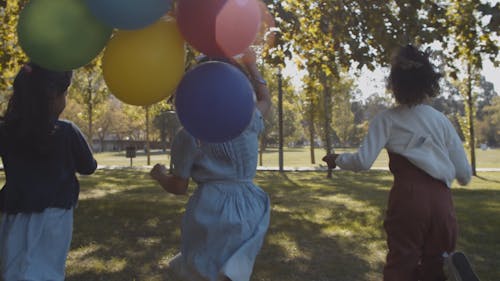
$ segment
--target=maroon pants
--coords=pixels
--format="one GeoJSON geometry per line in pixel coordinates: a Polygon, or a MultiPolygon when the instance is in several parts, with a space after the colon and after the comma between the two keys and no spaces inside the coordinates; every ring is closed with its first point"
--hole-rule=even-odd
{"type": "Polygon", "coordinates": [[[390,162],[389,167],[394,176],[394,183],[389,196],[388,207],[384,224],[387,235],[387,242],[389,250],[384,268],[384,281],[439,281],[446,280],[443,270],[443,253],[454,251],[457,235],[457,223],[450,189],[442,182],[432,177],[412,164],[405,157],[389,152],[390,162]]]}

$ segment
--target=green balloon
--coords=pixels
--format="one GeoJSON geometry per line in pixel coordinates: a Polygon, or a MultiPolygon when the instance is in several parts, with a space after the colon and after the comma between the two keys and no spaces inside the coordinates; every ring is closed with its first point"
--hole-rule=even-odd
{"type": "Polygon", "coordinates": [[[112,29],[99,21],[93,16],[83,0],[31,0],[23,10],[20,15],[17,29],[20,46],[32,61],[39,65],[52,70],[61,71],[76,69],[87,64],[99,54],[107,43],[111,35],[112,29]]]}

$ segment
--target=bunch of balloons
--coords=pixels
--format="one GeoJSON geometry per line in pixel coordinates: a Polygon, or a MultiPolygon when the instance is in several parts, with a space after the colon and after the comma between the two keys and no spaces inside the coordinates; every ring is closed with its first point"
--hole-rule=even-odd
{"type": "Polygon", "coordinates": [[[33,62],[52,70],[69,70],[85,66],[104,50],[102,65],[105,82],[113,95],[127,104],[144,106],[156,103],[176,92],[176,106],[184,126],[195,136],[206,141],[224,141],[234,137],[247,125],[253,112],[254,102],[250,94],[252,90],[248,80],[231,66],[223,63],[213,63],[185,72],[185,41],[198,51],[212,57],[232,57],[241,53],[253,43],[262,41],[263,26],[270,26],[269,14],[264,4],[258,0],[179,0],[175,10],[171,0],[31,0],[21,12],[17,29],[20,46],[33,62]],[[217,123],[219,127],[214,129],[210,123],[217,123]],[[226,120],[234,120],[229,125],[226,120]]]}

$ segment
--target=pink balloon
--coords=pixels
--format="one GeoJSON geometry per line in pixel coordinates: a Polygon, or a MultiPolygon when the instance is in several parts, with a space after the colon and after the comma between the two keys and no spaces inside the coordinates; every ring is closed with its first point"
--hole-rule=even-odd
{"type": "Polygon", "coordinates": [[[253,43],[260,28],[261,18],[261,11],[257,0],[180,0],[178,6],[177,15],[177,19],[180,31],[186,41],[199,51],[211,57],[232,57],[241,53],[253,43]]]}

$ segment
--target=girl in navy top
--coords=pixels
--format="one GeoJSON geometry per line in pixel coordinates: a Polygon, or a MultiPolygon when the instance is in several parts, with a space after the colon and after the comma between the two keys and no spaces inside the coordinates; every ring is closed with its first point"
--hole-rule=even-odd
{"type": "Polygon", "coordinates": [[[79,129],[72,122],[57,120],[65,107],[67,90],[71,82],[72,71],[58,72],[45,69],[32,63],[23,66],[15,78],[13,92],[4,116],[0,118],[0,154],[5,170],[6,182],[0,193],[0,210],[2,214],[0,230],[1,273],[4,281],[25,280],[64,280],[65,263],[71,242],[73,219],[73,210],[78,200],[79,184],[75,173],[91,174],[95,171],[97,164],[87,143],[79,129]]]}

